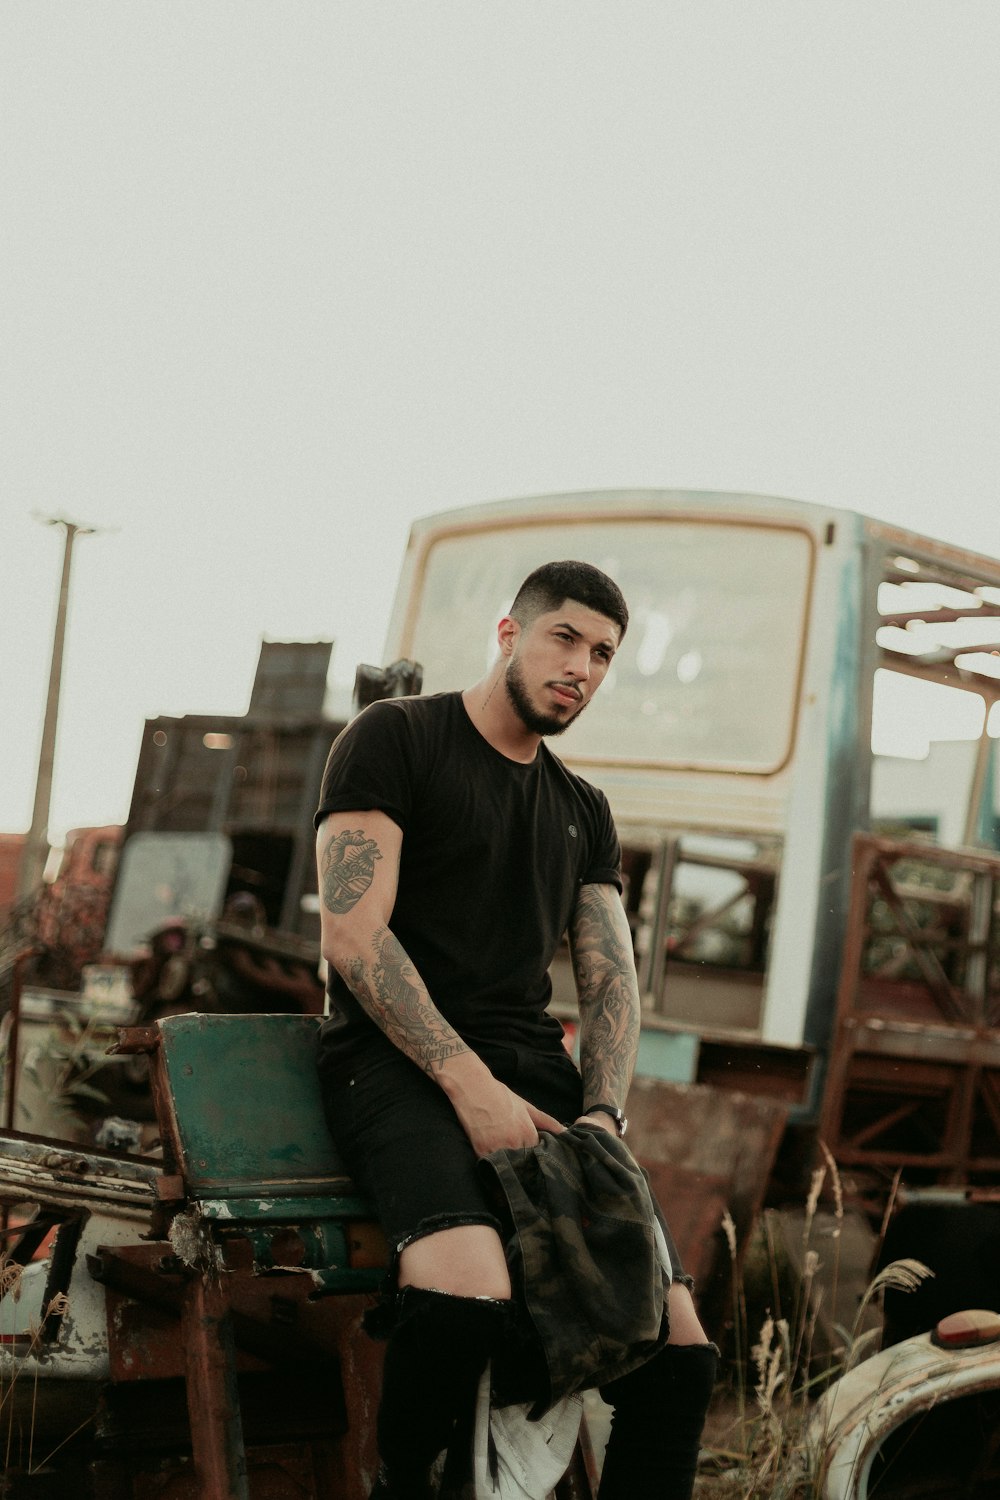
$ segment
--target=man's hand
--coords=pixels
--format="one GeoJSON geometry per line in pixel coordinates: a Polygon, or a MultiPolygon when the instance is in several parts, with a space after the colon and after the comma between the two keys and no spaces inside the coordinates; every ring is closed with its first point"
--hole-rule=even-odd
{"type": "Polygon", "coordinates": [[[559,1133],[564,1129],[563,1125],[548,1114],[532,1105],[491,1076],[473,1091],[451,1099],[457,1115],[478,1157],[484,1157],[499,1149],[517,1149],[538,1145],[539,1131],[559,1133]]]}

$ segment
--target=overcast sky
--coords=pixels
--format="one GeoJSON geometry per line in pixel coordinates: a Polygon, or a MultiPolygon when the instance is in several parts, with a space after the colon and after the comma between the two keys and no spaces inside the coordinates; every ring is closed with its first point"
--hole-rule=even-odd
{"type": "Polygon", "coordinates": [[[335,677],[350,683],[357,660],[380,661],[392,590],[411,519],[447,507],[559,489],[652,486],[760,491],[853,508],[1000,555],[1000,5],[994,0],[544,0],[177,2],[0,0],[0,706],[0,831],[29,824],[62,550],[61,533],[33,517],[63,515],[103,528],[76,548],[51,830],[126,818],[143,718],[163,713],[244,712],[260,639],[335,639],[335,677]]]}

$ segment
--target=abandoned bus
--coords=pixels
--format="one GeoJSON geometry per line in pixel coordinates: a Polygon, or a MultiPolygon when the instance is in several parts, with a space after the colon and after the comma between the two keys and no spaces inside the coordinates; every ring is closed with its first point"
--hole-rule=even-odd
{"type": "MultiPolygon", "coordinates": [[[[641,490],[549,495],[448,512],[414,524],[393,609],[385,658],[421,662],[425,693],[461,687],[479,676],[494,647],[494,627],[527,571],[556,556],[586,559],[618,579],[630,604],[630,630],[596,701],[558,744],[559,755],[608,795],[623,841],[627,904],[645,1005],[638,1072],[663,1079],[721,1085],[783,1100],[793,1121],[820,1128],[841,1161],[883,1172],[902,1166],[916,1182],[987,1181],[1000,1167],[1000,924],[994,923],[999,875],[993,746],[1000,720],[1000,563],[851,512],[784,499],[731,493],[641,490]]],[[[554,1008],[572,1023],[572,982],[567,960],[554,970],[554,1008]]]]}

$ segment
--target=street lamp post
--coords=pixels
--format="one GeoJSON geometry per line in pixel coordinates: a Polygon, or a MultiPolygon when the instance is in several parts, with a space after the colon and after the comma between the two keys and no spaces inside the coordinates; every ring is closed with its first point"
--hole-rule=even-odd
{"type": "Polygon", "coordinates": [[[77,535],[93,534],[96,528],[60,518],[46,518],[46,524],[64,526],[65,540],[61,580],[51,658],[49,679],[42,733],[31,826],[27,835],[19,870],[18,896],[22,899],[31,895],[41,883],[48,854],[48,831],[54,758],[73,544],[77,535]]]}

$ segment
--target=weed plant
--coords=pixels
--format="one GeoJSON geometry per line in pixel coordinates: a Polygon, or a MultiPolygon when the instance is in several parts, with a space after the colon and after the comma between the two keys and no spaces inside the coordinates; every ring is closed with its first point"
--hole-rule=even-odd
{"type": "MultiPolygon", "coordinates": [[[[23,1334],[11,1334],[5,1343],[13,1358],[0,1357],[0,1498],[7,1493],[7,1478],[16,1473],[29,1479],[44,1472],[55,1452],[72,1441],[91,1420],[89,1416],[81,1426],[65,1436],[56,1449],[40,1455],[36,1454],[35,1443],[39,1377],[39,1360],[49,1329],[66,1315],[70,1303],[64,1293],[56,1293],[42,1310],[40,1319],[30,1319],[23,1334]],[[30,1382],[30,1394],[24,1391],[24,1382],[30,1382]]],[[[15,1304],[21,1299],[24,1267],[4,1253],[0,1258],[0,1305],[6,1301],[15,1304]]]]}
{"type": "MultiPolygon", "coordinates": [[[[713,1422],[712,1431],[724,1434],[703,1451],[702,1469],[696,1493],[700,1500],[821,1500],[823,1443],[807,1432],[819,1396],[830,1383],[877,1349],[881,1329],[868,1327],[887,1287],[911,1291],[933,1272],[916,1260],[900,1260],[886,1266],[873,1278],[860,1299],[850,1327],[833,1322],[834,1342],[820,1337],[819,1323],[824,1293],[836,1308],[845,1199],[841,1179],[832,1155],[822,1144],[823,1163],[813,1172],[805,1206],[799,1279],[792,1285],[776,1247],[770,1217],[764,1215],[765,1276],[772,1300],[755,1335],[749,1324],[747,1286],[739,1267],[735,1225],[727,1211],[723,1221],[732,1271],[732,1393],[723,1392],[721,1405],[734,1408],[728,1428],[713,1422]],[[826,1186],[832,1203],[832,1224],[823,1250],[833,1261],[825,1266],[812,1241],[818,1206],[826,1186]],[[822,1268],[826,1273],[821,1287],[817,1276],[822,1268]]],[[[896,1183],[882,1224],[884,1232],[896,1183]]]]}

